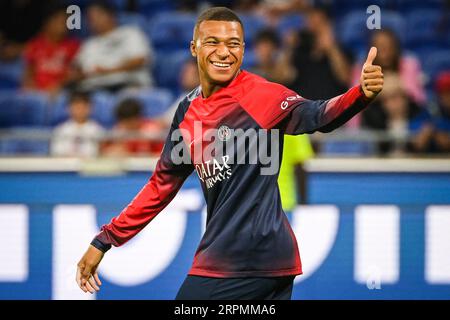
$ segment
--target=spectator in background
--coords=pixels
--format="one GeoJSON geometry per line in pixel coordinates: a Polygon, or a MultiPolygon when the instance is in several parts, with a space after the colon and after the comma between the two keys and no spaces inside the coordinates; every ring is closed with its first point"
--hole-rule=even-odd
{"type": "Polygon", "coordinates": [[[379,151],[383,154],[389,153],[392,154],[400,154],[404,153],[408,150],[407,139],[410,132],[410,125],[413,120],[420,115],[421,108],[409,96],[400,79],[398,74],[390,72],[385,72],[383,90],[370,107],[363,111],[362,117],[364,126],[370,129],[379,130],[384,130],[392,136],[391,140],[379,143],[379,151]]]}
{"type": "Polygon", "coordinates": [[[180,102],[193,90],[200,85],[197,63],[196,59],[192,58],[188,58],[182,66],[179,78],[179,86],[182,92],[180,95],[170,107],[162,116],[157,119],[161,124],[165,128],[169,128],[173,120],[173,118],[180,102]]]}
{"type": "MultiPolygon", "coordinates": [[[[417,104],[422,105],[426,102],[426,96],[422,80],[422,72],[419,60],[412,56],[403,55],[400,41],[394,32],[388,29],[384,29],[374,32],[370,42],[370,46],[374,46],[378,48],[378,53],[374,63],[381,66],[384,72],[394,72],[398,75],[406,92],[417,104]]],[[[354,66],[353,73],[353,84],[359,83],[360,69],[362,66],[362,62],[354,66]]]]}
{"type": "Polygon", "coordinates": [[[438,75],[435,84],[435,88],[437,99],[437,107],[431,115],[425,110],[422,111],[422,116],[416,121],[413,122],[413,129],[417,131],[418,133],[411,142],[411,147],[412,151],[424,153],[450,153],[450,71],[445,71],[438,75]]]}
{"type": "Polygon", "coordinates": [[[79,92],[73,92],[69,99],[69,109],[70,119],[56,127],[54,130],[51,142],[51,155],[56,156],[70,156],[93,157],[98,154],[98,141],[104,133],[103,128],[95,121],[90,119],[91,109],[91,104],[89,96],[85,93],[79,92]]]}
{"type": "Polygon", "coordinates": [[[70,65],[79,48],[79,42],[75,39],[69,37],[66,22],[67,16],[64,7],[59,6],[52,9],[47,17],[39,34],[27,43],[25,51],[25,72],[23,80],[23,88],[44,91],[52,95],[57,94],[65,85],[68,80],[68,74],[70,65]]]}
{"type": "Polygon", "coordinates": [[[129,98],[120,102],[115,111],[117,123],[113,129],[113,141],[109,141],[104,144],[102,148],[102,153],[107,156],[119,156],[142,155],[157,155],[161,152],[164,142],[158,139],[150,140],[142,135],[153,133],[157,135],[163,131],[162,126],[156,121],[144,118],[143,113],[143,108],[141,104],[137,99],[129,98]]]}
{"type": "Polygon", "coordinates": [[[271,81],[286,85],[290,83],[294,79],[295,75],[294,69],[290,64],[288,53],[280,50],[281,42],[276,32],[271,29],[266,29],[261,31],[255,36],[254,49],[254,53],[256,57],[256,65],[250,68],[250,71],[263,77],[271,81]]]}
{"type": "Polygon", "coordinates": [[[76,59],[76,64],[72,73],[72,79],[80,81],[80,85],[82,89],[91,91],[101,89],[113,92],[126,88],[135,87],[146,87],[152,85],[152,81],[149,71],[151,61],[152,50],[149,42],[145,34],[140,30],[134,26],[118,26],[116,15],[114,8],[105,1],[95,1],[88,6],[87,13],[89,25],[94,35],[83,44],[76,59]]]}
{"type": "MultiPolygon", "coordinates": [[[[306,11],[310,6],[311,1],[305,0],[262,0],[259,4],[259,8],[262,14],[271,25],[275,25],[279,22],[280,18],[284,15],[306,11]]],[[[242,2],[247,2],[246,0],[242,2]]]]}
{"type": "Polygon", "coordinates": [[[321,7],[313,7],[307,11],[306,28],[299,33],[293,40],[291,44],[291,51],[292,63],[296,71],[296,76],[290,88],[299,93],[306,98],[311,99],[327,99],[343,93],[347,90],[351,80],[351,56],[345,52],[336,41],[333,31],[333,23],[327,11],[321,7]]]}

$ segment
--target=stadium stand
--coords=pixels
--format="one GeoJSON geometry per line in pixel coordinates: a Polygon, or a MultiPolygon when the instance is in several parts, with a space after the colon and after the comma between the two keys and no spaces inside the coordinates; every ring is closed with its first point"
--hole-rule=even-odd
{"type": "MultiPolygon", "coordinates": [[[[381,27],[394,30],[401,40],[405,50],[419,58],[425,74],[427,92],[430,99],[433,99],[432,83],[434,78],[441,70],[450,69],[450,23],[448,17],[449,11],[444,0],[352,0],[328,1],[315,1],[316,4],[330,5],[330,12],[335,22],[337,39],[358,58],[367,50],[367,41],[371,32],[366,28],[367,6],[375,4],[381,8],[381,27]]],[[[156,83],[156,88],[118,95],[105,92],[95,92],[92,97],[93,101],[93,118],[109,129],[114,125],[114,105],[125,96],[134,96],[144,103],[146,116],[153,117],[163,113],[180,93],[178,86],[179,71],[184,61],[190,57],[189,46],[197,13],[177,10],[177,1],[157,0],[112,0],[119,12],[119,24],[134,24],[144,31],[151,41],[154,49],[155,59],[151,69],[156,83]]],[[[51,128],[67,118],[66,102],[68,93],[64,92],[52,99],[42,94],[34,92],[23,92],[19,90],[25,65],[21,59],[10,62],[0,61],[0,129],[29,128],[51,128]]],[[[243,68],[249,68],[255,64],[255,56],[252,49],[253,38],[258,31],[268,26],[268,22],[260,15],[245,12],[240,14],[246,31],[246,48],[243,68]]],[[[281,37],[293,30],[298,30],[306,24],[304,15],[295,13],[282,16],[274,27],[281,37]]],[[[44,154],[48,146],[30,146],[2,141],[0,150],[2,154],[25,152],[44,154]]],[[[322,151],[330,153],[342,152],[367,154],[373,151],[366,146],[357,146],[353,149],[340,142],[336,143],[331,142],[324,145],[322,151]]],[[[82,29],[72,31],[73,36],[83,39],[89,34],[83,18],[82,29]]],[[[75,0],[70,3],[85,8],[90,1],[84,0],[75,0]]]]}

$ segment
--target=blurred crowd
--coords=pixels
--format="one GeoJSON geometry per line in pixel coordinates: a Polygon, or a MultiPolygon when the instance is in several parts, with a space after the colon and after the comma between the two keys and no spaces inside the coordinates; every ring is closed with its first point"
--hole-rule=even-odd
{"type": "Polygon", "coordinates": [[[370,45],[379,48],[375,63],[382,66],[385,77],[384,89],[371,106],[348,123],[338,132],[348,132],[346,139],[314,142],[315,151],[324,154],[394,155],[411,154],[450,154],[450,4],[443,0],[422,1],[408,0],[385,1],[345,0],[337,1],[276,0],[194,1],[187,0],[69,1],[80,6],[82,13],[80,30],[69,30],[66,24],[69,15],[66,11],[68,4],[55,1],[9,0],[0,2],[0,130],[2,134],[30,128],[52,130],[51,142],[33,141],[28,144],[13,138],[9,141],[0,134],[0,154],[37,153],[57,156],[140,155],[156,155],[160,152],[178,102],[199,84],[196,61],[189,55],[188,47],[197,12],[211,5],[225,5],[236,10],[243,18],[246,36],[246,49],[243,67],[268,79],[283,84],[309,99],[329,99],[358,84],[363,61],[370,45]],[[379,4],[381,11],[381,30],[368,30],[365,24],[368,15],[365,9],[371,4],[379,4]],[[354,140],[358,132],[374,132],[368,141],[354,140]],[[43,148],[35,148],[40,142],[43,148]]]}

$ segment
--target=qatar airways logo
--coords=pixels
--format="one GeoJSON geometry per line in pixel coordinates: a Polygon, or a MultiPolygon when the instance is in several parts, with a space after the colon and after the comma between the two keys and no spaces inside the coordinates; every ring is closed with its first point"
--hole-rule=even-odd
{"type": "Polygon", "coordinates": [[[209,188],[219,182],[231,177],[233,165],[242,165],[247,164],[259,166],[261,175],[274,175],[279,171],[280,159],[279,144],[280,146],[280,134],[278,129],[267,130],[265,129],[235,129],[231,128],[226,124],[220,124],[215,128],[204,128],[202,121],[195,121],[193,129],[189,130],[181,128],[173,131],[170,138],[173,143],[171,154],[171,159],[174,164],[193,164],[201,180],[209,188]]]}
{"type": "Polygon", "coordinates": [[[200,164],[196,164],[195,167],[197,173],[201,181],[205,184],[208,189],[213,187],[217,182],[221,182],[229,178],[232,174],[231,166],[228,164],[229,156],[223,156],[221,161],[216,160],[215,158],[211,160],[206,161],[200,164]]]}

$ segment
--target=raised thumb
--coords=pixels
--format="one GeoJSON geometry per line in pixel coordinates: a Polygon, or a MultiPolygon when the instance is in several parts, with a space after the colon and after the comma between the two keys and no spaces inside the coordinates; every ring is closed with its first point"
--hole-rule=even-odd
{"type": "Polygon", "coordinates": [[[377,53],[377,48],[372,46],[369,52],[366,60],[364,64],[365,65],[372,65],[373,62],[376,57],[377,53]]]}

